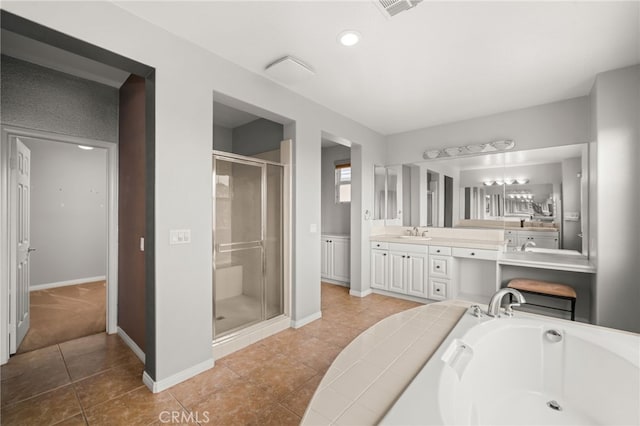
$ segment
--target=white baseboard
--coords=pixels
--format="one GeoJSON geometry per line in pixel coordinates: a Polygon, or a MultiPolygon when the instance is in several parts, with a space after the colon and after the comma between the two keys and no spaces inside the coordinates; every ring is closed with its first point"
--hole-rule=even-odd
{"type": "Polygon", "coordinates": [[[117,327],[117,333],[125,343],[135,354],[144,364],[145,362],[145,354],[137,344],[130,338],[126,332],[119,327],[117,327]]]}
{"type": "Polygon", "coordinates": [[[143,383],[154,393],[158,393],[199,374],[213,367],[214,363],[213,358],[212,358],[205,361],[184,370],[159,381],[154,381],[145,370],[143,375],[143,383]]]}
{"type": "Polygon", "coordinates": [[[360,298],[365,297],[371,294],[372,294],[372,292],[371,288],[370,288],[363,291],[359,291],[352,289],[350,289],[349,293],[351,296],[362,297],[360,298]]]}
{"type": "Polygon", "coordinates": [[[321,277],[321,282],[340,286],[349,288],[350,287],[350,283],[349,282],[345,282],[333,280],[325,277],[321,277]]]}
{"type": "Polygon", "coordinates": [[[232,335],[215,340],[212,345],[214,360],[221,358],[282,331],[290,328],[291,324],[290,318],[284,315],[282,315],[248,327],[232,335]]]}
{"type": "Polygon", "coordinates": [[[83,278],[71,280],[55,282],[36,285],[31,285],[29,291],[35,291],[54,288],[74,285],[106,280],[106,276],[102,275],[104,276],[99,276],[83,278]]]}
{"type": "Polygon", "coordinates": [[[291,322],[291,327],[294,328],[299,328],[318,319],[322,318],[322,312],[320,311],[313,314],[299,320],[294,321],[293,319],[291,322]]]}

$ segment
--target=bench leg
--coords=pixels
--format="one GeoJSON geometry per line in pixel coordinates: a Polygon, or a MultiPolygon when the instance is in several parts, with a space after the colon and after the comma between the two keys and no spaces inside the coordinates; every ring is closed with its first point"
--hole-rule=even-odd
{"type": "Polygon", "coordinates": [[[576,299],[574,298],[575,299],[571,299],[571,320],[574,321],[575,321],[575,311],[576,299]]]}

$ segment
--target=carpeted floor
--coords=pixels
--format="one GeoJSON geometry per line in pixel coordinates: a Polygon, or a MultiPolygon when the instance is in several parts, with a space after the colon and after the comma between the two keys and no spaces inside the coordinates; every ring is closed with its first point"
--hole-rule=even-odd
{"type": "Polygon", "coordinates": [[[106,281],[88,283],[43,290],[34,291],[30,293],[30,328],[17,352],[22,353],[64,342],[81,337],[105,331],[106,327],[106,281]]]}

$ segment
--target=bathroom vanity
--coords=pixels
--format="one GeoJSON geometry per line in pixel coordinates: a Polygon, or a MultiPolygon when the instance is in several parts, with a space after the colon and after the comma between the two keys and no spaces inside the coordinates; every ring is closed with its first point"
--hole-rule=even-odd
{"type": "MultiPolygon", "coordinates": [[[[596,268],[586,257],[577,252],[547,248],[538,253],[509,250],[508,230],[498,229],[440,228],[420,228],[418,235],[408,235],[413,228],[401,227],[377,227],[370,239],[371,289],[376,293],[426,302],[457,299],[483,303],[496,291],[507,284],[509,280],[519,277],[540,279],[568,284],[574,287],[578,293],[578,318],[583,321],[590,321],[591,287],[596,268]]],[[[556,233],[552,230],[535,231],[547,238],[556,233]]]]}

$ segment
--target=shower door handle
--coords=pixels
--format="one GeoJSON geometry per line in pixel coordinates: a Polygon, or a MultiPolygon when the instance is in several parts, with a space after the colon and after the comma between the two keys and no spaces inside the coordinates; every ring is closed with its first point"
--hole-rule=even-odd
{"type": "Polygon", "coordinates": [[[241,242],[231,243],[224,243],[216,244],[216,251],[219,253],[226,253],[257,248],[263,248],[263,240],[258,240],[256,241],[241,242]]]}

